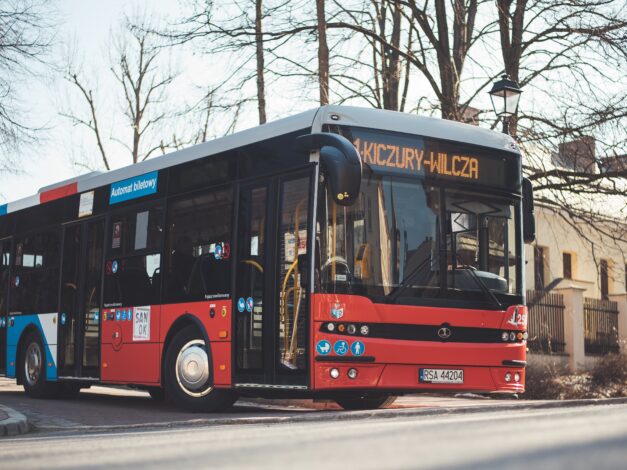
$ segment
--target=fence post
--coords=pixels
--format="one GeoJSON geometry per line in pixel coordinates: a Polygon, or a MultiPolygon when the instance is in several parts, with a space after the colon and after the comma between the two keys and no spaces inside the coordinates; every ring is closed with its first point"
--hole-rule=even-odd
{"type": "Polygon", "coordinates": [[[620,294],[610,295],[610,300],[617,302],[618,306],[618,328],[619,342],[620,350],[622,354],[627,355],[627,293],[620,294]]]}
{"type": "Polygon", "coordinates": [[[569,356],[568,364],[571,371],[574,372],[585,369],[585,343],[584,320],[584,288],[573,286],[555,288],[563,295],[564,301],[564,321],[565,351],[569,356]]]}

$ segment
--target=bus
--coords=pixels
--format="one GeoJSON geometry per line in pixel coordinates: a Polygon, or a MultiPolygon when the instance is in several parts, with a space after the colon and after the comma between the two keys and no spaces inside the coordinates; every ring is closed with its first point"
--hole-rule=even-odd
{"type": "Polygon", "coordinates": [[[325,106],[113,171],[91,173],[40,189],[36,195],[0,206],[0,374],[16,379],[30,397],[71,397],[93,384],[128,386],[148,391],[154,399],[171,399],[178,406],[198,412],[227,409],[239,397],[297,397],[333,400],[345,409],[370,409],[387,406],[399,395],[422,392],[523,393],[527,329],[522,248],[535,236],[531,183],[522,176],[521,153],[510,136],[466,124],[382,110],[340,106],[325,106]]]}

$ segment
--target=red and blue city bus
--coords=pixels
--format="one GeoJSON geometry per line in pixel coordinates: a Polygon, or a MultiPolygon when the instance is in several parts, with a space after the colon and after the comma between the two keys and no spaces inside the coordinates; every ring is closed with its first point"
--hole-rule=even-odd
{"type": "Polygon", "coordinates": [[[0,207],[0,372],[17,380],[31,397],[72,396],[93,383],[127,385],[147,390],[156,399],[171,398],[179,406],[200,412],[228,408],[239,396],[304,397],[334,400],[346,409],[383,407],[399,395],[427,391],[462,391],[516,393],[524,391],[527,313],[524,296],[523,243],[534,238],[531,185],[522,177],[520,150],[509,136],[465,124],[381,110],[326,106],[114,171],[93,173],[41,189],[36,195],[0,207]]]}

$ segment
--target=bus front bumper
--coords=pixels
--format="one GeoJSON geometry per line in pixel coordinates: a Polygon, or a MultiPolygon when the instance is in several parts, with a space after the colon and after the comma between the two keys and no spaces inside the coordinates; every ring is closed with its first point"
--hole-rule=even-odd
{"type": "Polygon", "coordinates": [[[392,390],[396,391],[405,390],[409,393],[420,391],[448,391],[494,393],[524,393],[525,374],[524,367],[508,366],[489,367],[485,366],[436,365],[422,364],[382,364],[327,362],[316,362],[314,368],[314,378],[315,390],[320,391],[355,389],[374,391],[392,390]]]}

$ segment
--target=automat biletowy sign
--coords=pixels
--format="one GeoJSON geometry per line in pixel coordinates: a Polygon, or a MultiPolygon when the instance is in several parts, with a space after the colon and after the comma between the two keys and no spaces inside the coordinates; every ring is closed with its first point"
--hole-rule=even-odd
{"type": "Polygon", "coordinates": [[[114,204],[157,193],[158,171],[154,171],[118,182],[111,184],[110,197],[109,203],[114,204]]]}

